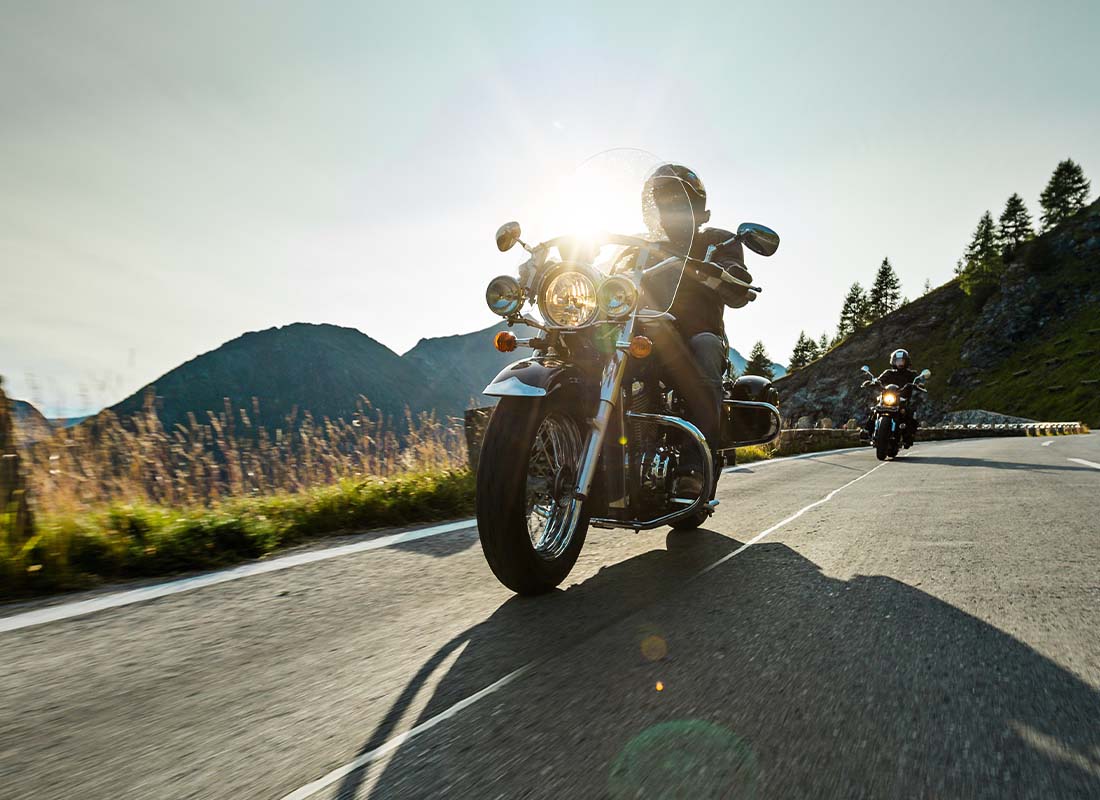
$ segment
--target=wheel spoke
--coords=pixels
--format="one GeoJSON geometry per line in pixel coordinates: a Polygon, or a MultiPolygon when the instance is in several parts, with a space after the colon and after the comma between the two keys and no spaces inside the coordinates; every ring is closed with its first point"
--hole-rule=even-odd
{"type": "Polygon", "coordinates": [[[570,418],[552,413],[545,418],[536,434],[529,457],[525,505],[528,530],[533,548],[540,556],[554,559],[568,548],[574,534],[579,516],[578,502],[572,495],[573,487],[571,483],[575,473],[580,450],[580,436],[575,422],[570,418]]]}

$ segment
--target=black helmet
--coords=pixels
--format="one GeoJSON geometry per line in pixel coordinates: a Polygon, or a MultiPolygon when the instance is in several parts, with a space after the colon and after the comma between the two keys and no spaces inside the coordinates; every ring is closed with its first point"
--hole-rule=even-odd
{"type": "Polygon", "coordinates": [[[643,215],[646,225],[653,234],[672,240],[679,238],[688,238],[703,224],[709,220],[709,213],[706,209],[707,194],[704,184],[694,171],[682,165],[667,163],[659,166],[649,175],[643,187],[642,198],[643,215]]]}
{"type": "Polygon", "coordinates": [[[890,355],[890,366],[894,369],[909,369],[911,365],[911,360],[908,351],[904,349],[897,349],[890,355]]]}

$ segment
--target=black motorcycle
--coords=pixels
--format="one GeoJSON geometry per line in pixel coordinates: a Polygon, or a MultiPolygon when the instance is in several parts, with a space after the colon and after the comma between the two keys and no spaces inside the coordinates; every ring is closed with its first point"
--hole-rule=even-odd
{"type": "Polygon", "coordinates": [[[871,372],[869,366],[865,365],[860,369],[869,376],[861,387],[875,386],[880,390],[876,403],[872,408],[872,444],[875,448],[877,458],[881,461],[897,457],[906,435],[911,415],[910,406],[914,391],[928,393],[922,384],[931,376],[930,370],[924,369],[913,382],[902,387],[895,384],[883,385],[871,372]]]}
{"type": "MultiPolygon", "coordinates": [[[[778,394],[767,379],[751,376],[726,381],[721,448],[716,460],[700,430],[684,418],[684,400],[661,380],[650,358],[661,328],[676,321],[668,311],[680,280],[699,280],[720,292],[735,287],[754,298],[759,291],[709,261],[714,249],[703,259],[691,259],[644,238],[611,234],[553,238],[533,247],[522,243],[519,223],[511,222],[497,230],[497,247],[505,252],[519,242],[531,256],[519,269],[519,279],[504,275],[491,281],[485,296],[490,309],[508,321],[535,329],[538,335],[522,340],[507,330],[496,335],[495,346],[504,352],[527,346],[535,352],[503,369],[484,391],[499,399],[483,437],[477,476],[477,519],[481,544],[490,568],[503,584],[519,594],[538,594],[560,585],[575,564],[589,527],[643,530],[664,526],[690,530],[704,523],[717,504],[713,497],[716,478],[734,447],[770,442],[780,433],[778,394]],[[695,496],[678,496],[675,479],[681,458],[692,447],[702,459],[705,491],[695,496]],[[521,312],[525,302],[537,305],[542,320],[521,312]]],[[[763,226],[746,222],[732,237],[757,254],[770,257],[778,248],[779,235],[763,226]]]]}

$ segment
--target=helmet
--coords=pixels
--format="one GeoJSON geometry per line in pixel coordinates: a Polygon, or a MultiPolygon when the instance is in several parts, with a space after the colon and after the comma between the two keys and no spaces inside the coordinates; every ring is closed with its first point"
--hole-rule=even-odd
{"type": "Polygon", "coordinates": [[[707,196],[704,184],[695,172],[683,165],[667,163],[657,167],[647,178],[642,191],[642,205],[645,222],[650,231],[657,236],[671,240],[689,238],[703,224],[709,220],[709,212],[705,209],[707,196]]]}
{"type": "Polygon", "coordinates": [[[890,361],[890,366],[895,369],[909,369],[911,365],[911,360],[908,351],[904,349],[897,349],[891,354],[890,361]]]}

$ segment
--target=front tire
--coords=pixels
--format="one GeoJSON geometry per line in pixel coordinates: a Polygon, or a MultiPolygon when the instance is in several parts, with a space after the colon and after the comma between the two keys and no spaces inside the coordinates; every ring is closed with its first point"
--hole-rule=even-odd
{"type": "Polygon", "coordinates": [[[477,478],[476,508],[480,541],[488,564],[500,582],[520,595],[537,595],[554,589],[566,578],[576,561],[587,533],[589,515],[584,503],[573,497],[578,464],[585,442],[585,426],[561,395],[538,399],[503,397],[494,410],[483,439],[477,478]]]}
{"type": "Polygon", "coordinates": [[[877,459],[881,461],[886,461],[890,454],[890,426],[886,418],[880,417],[876,424],[874,432],[874,443],[877,459]]]}

